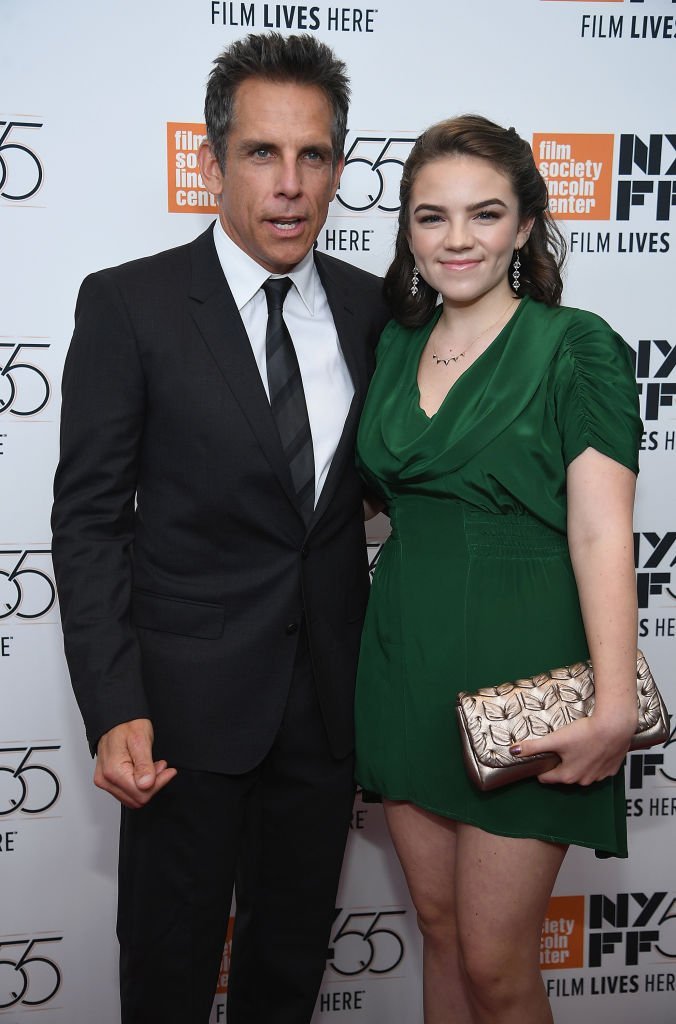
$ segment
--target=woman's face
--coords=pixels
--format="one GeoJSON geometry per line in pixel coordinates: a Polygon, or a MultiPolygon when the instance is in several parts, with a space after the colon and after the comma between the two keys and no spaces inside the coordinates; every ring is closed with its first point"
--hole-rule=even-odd
{"type": "Polygon", "coordinates": [[[532,220],[520,222],[517,197],[508,178],[483,159],[460,155],[440,158],[429,163],[419,171],[412,187],[409,208],[409,246],[422,276],[449,304],[466,305],[489,298],[496,301],[503,295],[506,302],[512,293],[508,279],[508,272],[514,249],[525,244],[532,226],[532,220]]]}

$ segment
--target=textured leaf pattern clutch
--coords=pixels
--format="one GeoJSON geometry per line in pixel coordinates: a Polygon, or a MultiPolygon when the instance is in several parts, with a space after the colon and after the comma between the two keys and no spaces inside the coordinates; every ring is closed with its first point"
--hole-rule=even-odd
{"type": "MultiPolygon", "coordinates": [[[[590,661],[584,661],[530,677],[471,692],[460,692],[457,697],[457,714],[466,766],[471,779],[480,789],[489,790],[519,779],[542,773],[556,766],[560,759],[555,753],[544,753],[527,757],[514,757],[509,750],[510,746],[528,739],[543,737],[577,720],[592,715],[595,702],[593,669],[590,661]]],[[[644,655],[637,652],[637,689],[638,725],[629,749],[638,749],[664,743],[669,735],[668,714],[644,655]]]]}

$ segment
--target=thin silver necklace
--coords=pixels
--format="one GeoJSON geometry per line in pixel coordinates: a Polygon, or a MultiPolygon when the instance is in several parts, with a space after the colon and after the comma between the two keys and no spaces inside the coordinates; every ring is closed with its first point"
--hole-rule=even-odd
{"type": "Polygon", "coordinates": [[[454,357],[452,348],[449,352],[448,358],[441,357],[432,351],[432,358],[437,365],[443,364],[447,367],[450,362],[457,363],[478,340],[489,331],[498,324],[512,305],[514,299],[510,298],[510,303],[501,313],[499,317],[492,323],[485,328],[468,343],[462,351],[454,357]]]}

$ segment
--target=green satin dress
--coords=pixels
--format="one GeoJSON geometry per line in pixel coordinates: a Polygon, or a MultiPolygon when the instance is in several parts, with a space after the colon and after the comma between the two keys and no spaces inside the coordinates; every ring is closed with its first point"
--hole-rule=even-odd
{"type": "Polygon", "coordinates": [[[364,478],[385,499],[393,529],[376,566],[362,643],[356,697],[357,779],[364,788],[476,826],[495,834],[578,844],[626,857],[626,824],[623,774],[588,787],[545,786],[532,778],[486,794],[476,790],[465,775],[455,714],[455,693],[534,674],[589,656],[566,538],[566,465],[590,446],[636,472],[641,426],[636,385],[627,345],[599,316],[570,308],[553,309],[525,297],[506,327],[452,387],[437,413],[430,418],[420,409],[417,376],[419,359],[440,311],[422,328],[410,330],[391,321],[380,340],[377,365],[358,432],[358,462],[364,478]]]}

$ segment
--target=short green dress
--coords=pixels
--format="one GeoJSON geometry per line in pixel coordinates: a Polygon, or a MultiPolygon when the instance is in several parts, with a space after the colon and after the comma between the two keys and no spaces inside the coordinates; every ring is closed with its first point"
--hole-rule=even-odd
{"type": "Polygon", "coordinates": [[[362,417],[358,439],[358,464],[367,483],[384,497],[393,528],[376,566],[362,643],[356,696],[357,780],[366,789],[474,825],[495,834],[573,843],[626,857],[626,824],[623,773],[591,786],[545,786],[532,778],[486,794],[476,790],[465,775],[455,714],[455,693],[523,677],[586,658],[588,650],[566,538],[566,466],[589,446],[636,472],[641,429],[636,385],[627,344],[595,314],[569,308],[551,308],[525,297],[507,326],[453,386],[437,413],[430,418],[420,409],[417,373],[420,356],[441,310],[421,329],[407,329],[391,321],[380,340],[376,370],[362,417]]]}

